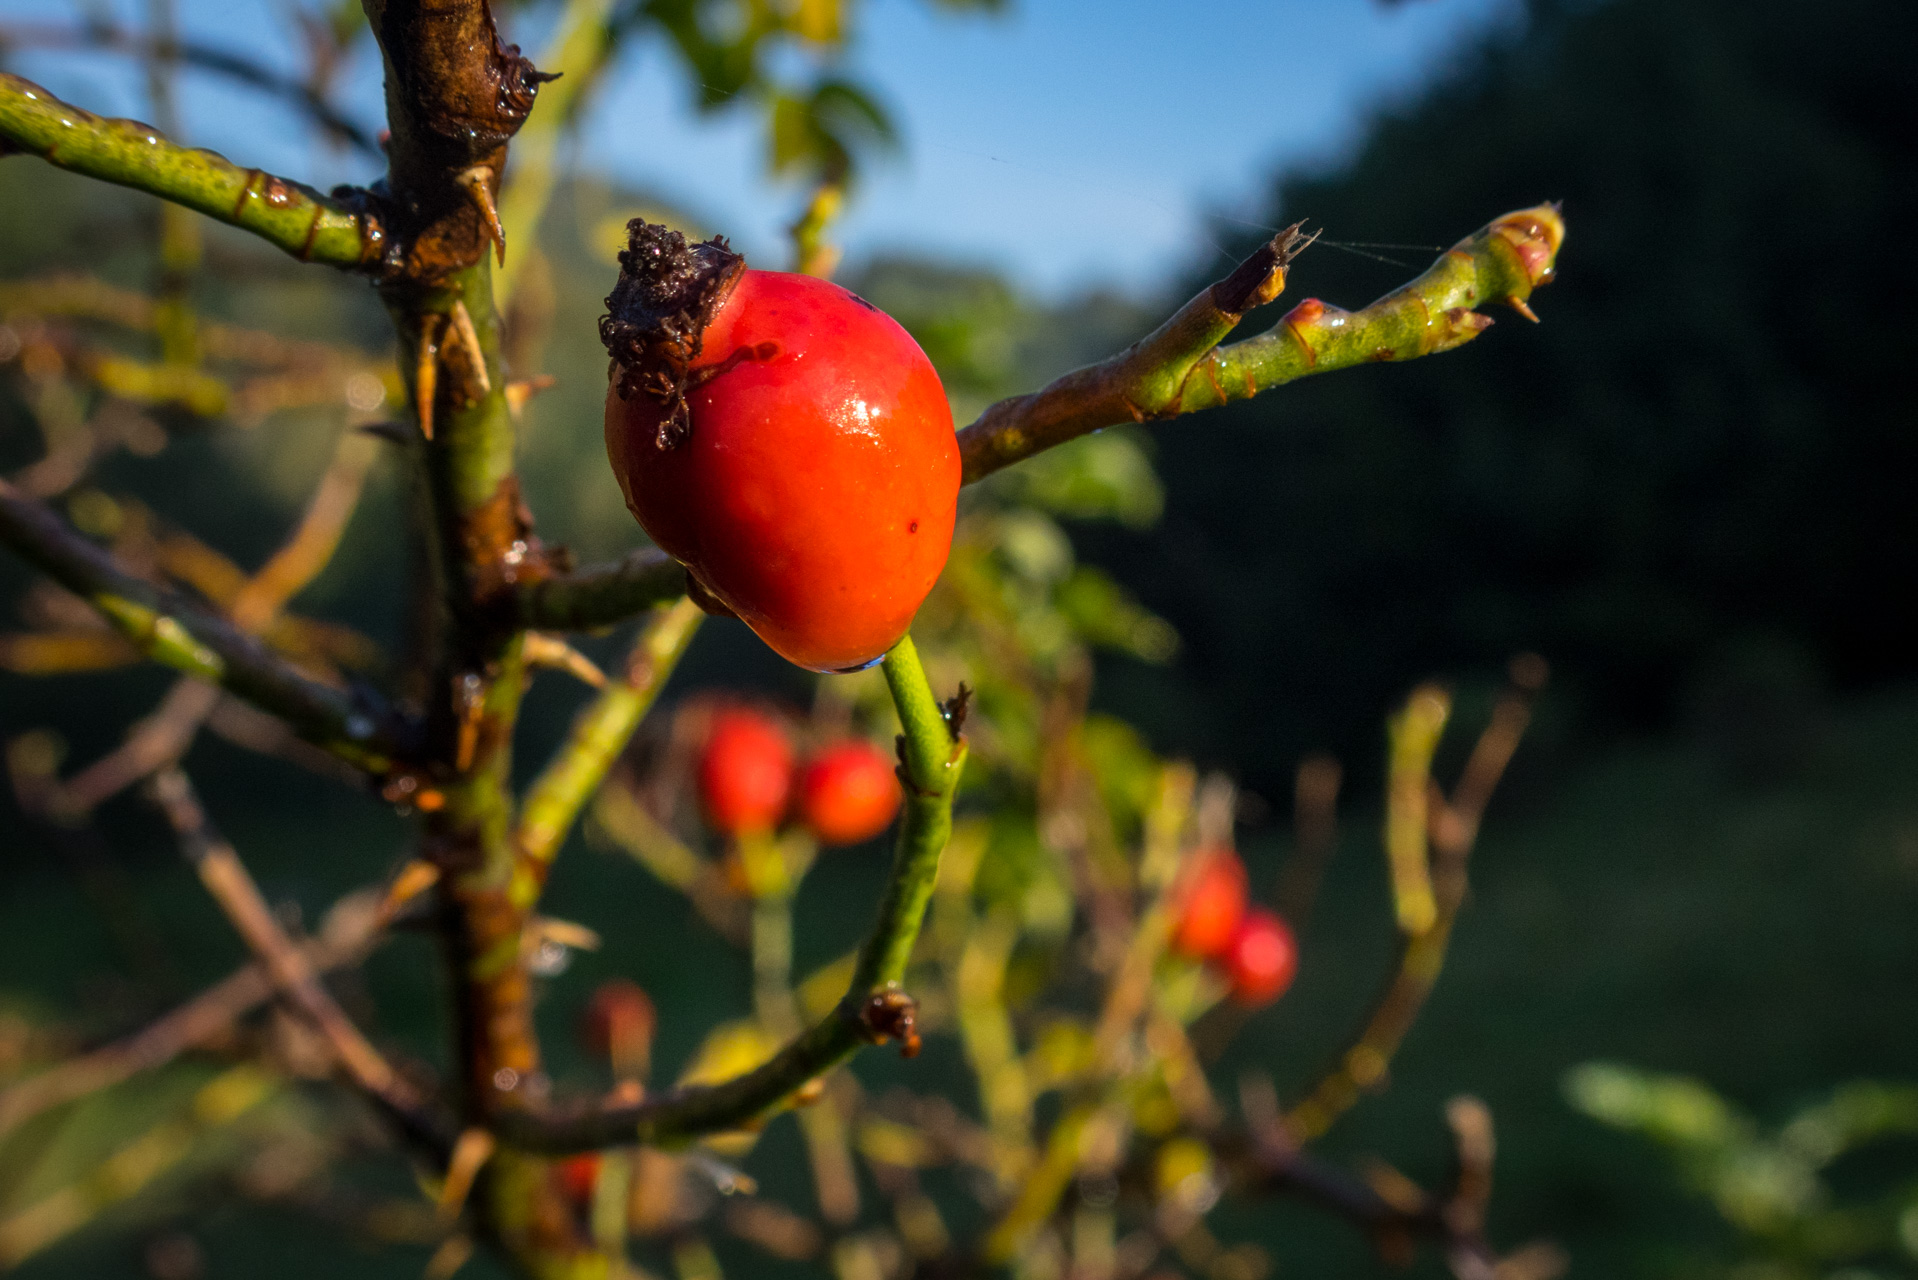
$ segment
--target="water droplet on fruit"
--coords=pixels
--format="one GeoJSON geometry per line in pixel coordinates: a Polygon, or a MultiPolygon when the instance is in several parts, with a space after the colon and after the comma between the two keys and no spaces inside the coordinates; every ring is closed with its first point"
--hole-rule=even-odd
{"type": "Polygon", "coordinates": [[[814,668],[822,673],[829,674],[852,674],[870,669],[883,661],[884,654],[882,654],[864,662],[856,665],[840,668],[814,668]]]}

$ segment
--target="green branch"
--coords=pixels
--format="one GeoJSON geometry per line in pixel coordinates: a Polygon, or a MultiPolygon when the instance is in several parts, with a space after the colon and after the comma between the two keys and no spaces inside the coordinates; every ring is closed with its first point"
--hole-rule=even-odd
{"type": "Polygon", "coordinates": [[[1550,281],[1566,229],[1555,207],[1546,205],[1505,215],[1453,247],[1419,278],[1355,313],[1309,299],[1296,306],[1268,333],[1222,348],[1217,346],[1250,307],[1271,300],[1283,288],[1285,267],[1304,245],[1292,229],[1259,250],[1229,277],[1202,292],[1156,332],[1109,361],[1068,373],[1038,392],[1000,401],[959,434],[966,483],[977,481],[1010,464],[1100,428],[1122,423],[1174,417],[1249,397],[1300,377],[1368,363],[1411,359],[1456,348],[1489,327],[1492,319],[1474,308],[1502,302],[1529,316],[1526,300],[1537,286],[1550,281]]]}
{"type": "Polygon", "coordinates": [[[384,250],[386,231],[367,207],[334,198],[256,169],[242,168],[214,152],[175,145],[156,130],[137,121],[99,117],[64,102],[31,81],[0,72],[0,154],[12,151],[35,155],[60,168],[149,193],[258,235],[299,259],[355,270],[377,266],[384,250]]]}
{"type": "Polygon", "coordinates": [[[608,684],[576,717],[563,745],[529,788],[522,804],[516,839],[522,865],[513,896],[517,907],[530,907],[545,879],[545,874],[578,813],[625,746],[690,643],[704,614],[684,597],[678,603],[658,611],[633,642],[623,677],[608,684]]]}
{"type": "Polygon", "coordinates": [[[385,771],[394,756],[405,756],[412,731],[392,710],[311,679],[235,625],[127,572],[104,550],[72,531],[49,509],[0,480],[0,540],[61,585],[88,602],[147,657],[218,685],[284,720],[303,737],[348,762],[373,772],[385,771]]]}
{"type": "Polygon", "coordinates": [[[494,1128],[505,1142],[527,1149],[559,1154],[633,1143],[675,1145],[709,1133],[742,1127],[779,1106],[808,1081],[837,1066],[861,1047],[906,1033],[910,1027],[882,1016],[912,1006],[897,990],[924,918],[951,823],[951,808],[965,760],[965,740],[957,738],[932,693],[909,636],[887,653],[884,670],[904,729],[902,776],[909,795],[889,882],[848,992],[829,1015],[794,1039],[765,1064],[737,1078],[716,1085],[681,1088],[634,1105],[567,1112],[514,1111],[497,1116],[494,1128]]]}
{"type": "Polygon", "coordinates": [[[638,548],[619,562],[551,577],[520,586],[515,596],[516,622],[526,629],[565,631],[589,630],[621,622],[650,607],[686,594],[686,575],[682,565],[656,548],[638,548]]]}

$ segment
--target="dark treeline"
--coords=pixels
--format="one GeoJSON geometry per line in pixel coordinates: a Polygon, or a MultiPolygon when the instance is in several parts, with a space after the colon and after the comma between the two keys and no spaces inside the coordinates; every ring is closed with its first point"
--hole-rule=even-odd
{"type": "MultiPolygon", "coordinates": [[[[1911,672],[1918,638],[1906,600],[1918,565],[1913,295],[1914,131],[1898,124],[1914,83],[1910,53],[1888,34],[1911,15],[1902,0],[1841,0],[1812,8],[1777,0],[1627,0],[1601,5],[1535,0],[1526,23],[1471,51],[1419,98],[1382,114],[1358,153],[1332,171],[1284,176],[1258,218],[1275,226],[1302,217],[1337,241],[1440,244],[1506,208],[1562,198],[1571,228],[1560,281],[1533,299],[1545,323],[1535,328],[1508,312],[1477,346],[1437,359],[1303,383],[1252,403],[1158,429],[1168,514],[1152,531],[1084,528],[1082,543],[1177,625],[1187,646],[1174,670],[1109,672],[1107,694],[1184,749],[1233,762],[1277,788],[1302,750],[1330,745],[1356,764],[1377,756],[1379,715],[1408,684],[1427,675],[1488,672],[1520,648],[1547,654],[1588,728],[1665,727],[1725,672],[1853,688],[1911,672]]],[[[1355,307],[1412,273],[1324,246],[1303,258],[1282,307],[1310,294],[1355,307]]],[[[1264,233],[1222,221],[1226,248],[1241,255],[1264,233]]],[[[1372,250],[1422,265],[1422,251],[1372,250]]]]}

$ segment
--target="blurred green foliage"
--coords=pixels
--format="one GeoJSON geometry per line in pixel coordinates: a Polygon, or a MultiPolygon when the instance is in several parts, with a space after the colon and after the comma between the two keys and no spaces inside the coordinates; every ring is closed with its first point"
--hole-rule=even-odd
{"type": "MultiPolygon", "coordinates": [[[[1325,746],[1365,768],[1375,710],[1428,673],[1472,671],[1529,648],[1552,660],[1561,707],[1572,696],[1594,730],[1669,727],[1691,688],[1752,641],[1790,645],[1841,690],[1913,672],[1918,628],[1904,600],[1918,567],[1910,516],[1918,443],[1906,355],[1918,342],[1910,298],[1918,280],[1905,240],[1918,217],[1918,132],[1900,124],[1914,84],[1913,62],[1889,34],[1912,16],[1903,0],[1840,0],[1812,11],[1786,0],[1531,0],[1523,23],[1460,51],[1438,83],[1385,104],[1352,157],[1282,177],[1253,219],[1276,227],[1303,217],[1327,239],[1300,259],[1278,311],[1309,295],[1355,306],[1399,283],[1436,249],[1497,210],[1562,198],[1571,230],[1558,281],[1535,298],[1540,327],[1501,313],[1497,330],[1459,355],[1306,383],[1193,421],[1155,427],[1168,513],[1148,535],[1104,526],[1075,535],[1092,562],[1108,566],[1181,632],[1186,656],[1167,673],[1114,669],[1104,683],[1111,705],[1150,726],[1163,744],[1237,762],[1271,796],[1304,751],[1325,746]]],[[[1214,228],[1233,258],[1266,233],[1222,217],[1214,228]]],[[[1224,255],[1198,269],[1179,296],[1226,269],[1224,255]]]]}
{"type": "Polygon", "coordinates": [[[1853,1191],[1838,1204],[1827,1177],[1841,1157],[1877,1142],[1918,1139],[1918,1086],[1859,1081],[1838,1087],[1829,1097],[1799,1111],[1773,1133],[1762,1133],[1752,1120],[1702,1082],[1686,1077],[1654,1074],[1611,1063],[1587,1063],[1567,1075],[1564,1088],[1573,1105],[1599,1122],[1648,1137],[1669,1151],[1690,1189],[1705,1196],[1739,1234],[1741,1259],[1719,1263],[1701,1259],[1689,1274],[1726,1276],[1729,1280],[1856,1280],[1918,1273],[1918,1184],[1905,1169],[1886,1186],[1853,1191]]]}

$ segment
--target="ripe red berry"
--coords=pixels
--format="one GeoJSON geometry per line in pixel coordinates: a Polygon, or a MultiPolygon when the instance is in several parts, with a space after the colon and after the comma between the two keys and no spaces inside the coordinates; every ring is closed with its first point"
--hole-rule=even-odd
{"type": "Polygon", "coordinates": [[[731,708],[715,715],[699,762],[698,785],[704,812],[713,829],[727,836],[775,828],[787,808],[792,783],[794,753],[785,732],[777,723],[756,712],[731,708]]]}
{"type": "Polygon", "coordinates": [[[950,549],[961,469],[950,409],[936,371],[910,336],[892,319],[841,287],[807,276],[751,270],[720,241],[688,247],[680,234],[636,220],[601,330],[615,365],[604,418],[609,458],[633,514],[658,546],[684,563],[703,593],[734,613],[783,657],[814,670],[857,669],[877,659],[900,638],[945,564],[950,549]]]}
{"type": "Polygon", "coordinates": [[[837,743],[815,754],[801,769],[798,787],[798,810],[801,818],[823,845],[855,845],[876,836],[890,825],[902,799],[892,760],[870,742],[860,739],[837,743]]]}
{"type": "Polygon", "coordinates": [[[1204,959],[1220,956],[1231,944],[1245,914],[1248,897],[1247,871],[1237,854],[1230,849],[1218,848],[1194,854],[1199,861],[1179,900],[1172,941],[1173,949],[1190,957],[1204,959]]]}
{"type": "Polygon", "coordinates": [[[574,1205],[583,1208],[590,1206],[594,1199],[601,1166],[601,1154],[596,1152],[586,1152],[567,1157],[554,1165],[554,1174],[563,1196],[574,1205]]]}
{"type": "Polygon", "coordinates": [[[1274,1001],[1290,987],[1296,975],[1298,964],[1298,950],[1295,935],[1284,919],[1265,907],[1253,906],[1246,913],[1223,959],[1231,985],[1231,997],[1242,1005],[1257,1007],[1274,1001]]]}

